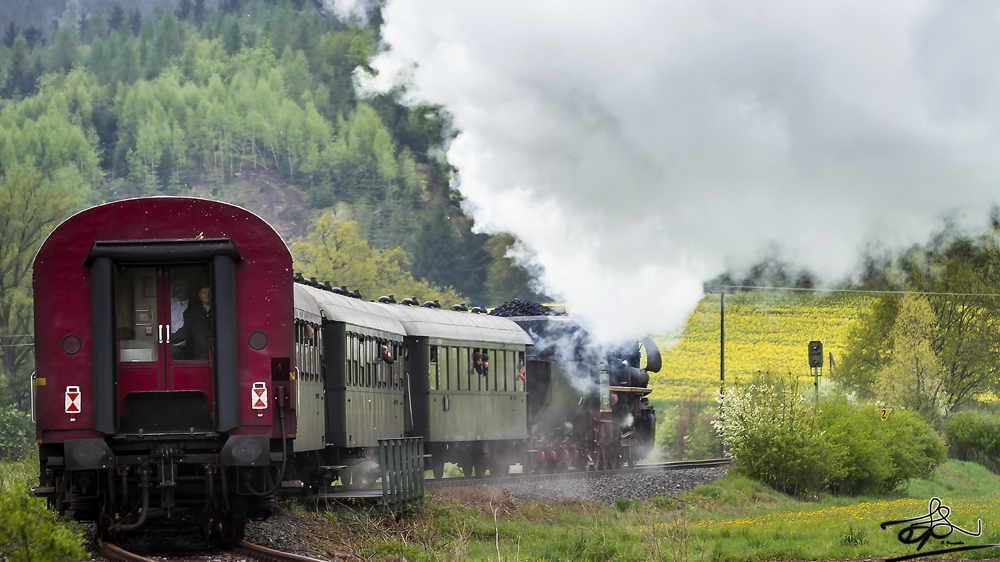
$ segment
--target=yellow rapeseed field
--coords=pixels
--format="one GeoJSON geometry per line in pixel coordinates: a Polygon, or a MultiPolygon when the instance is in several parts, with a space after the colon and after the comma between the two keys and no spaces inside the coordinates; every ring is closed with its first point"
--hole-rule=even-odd
{"type": "MultiPolygon", "coordinates": [[[[726,384],[749,380],[759,370],[807,378],[810,385],[812,372],[808,365],[807,347],[808,341],[819,340],[824,343],[824,376],[829,375],[829,354],[833,353],[834,363],[843,354],[846,338],[852,322],[874,302],[875,295],[852,293],[793,293],[776,291],[728,294],[725,298],[726,366],[726,384]]],[[[659,400],[675,400],[700,393],[708,397],[719,388],[720,376],[720,298],[718,294],[709,294],[701,301],[681,332],[650,335],[663,352],[663,366],[659,373],[651,375],[652,397],[659,400]]]]}

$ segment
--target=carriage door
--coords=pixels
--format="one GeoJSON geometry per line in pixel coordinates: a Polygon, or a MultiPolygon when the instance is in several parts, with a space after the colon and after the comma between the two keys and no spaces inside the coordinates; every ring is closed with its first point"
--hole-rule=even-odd
{"type": "Polygon", "coordinates": [[[123,411],[124,398],[131,392],[156,391],[199,391],[205,394],[210,410],[213,404],[212,349],[212,311],[207,266],[141,266],[135,267],[119,266],[116,271],[115,292],[116,335],[118,356],[118,389],[119,411],[123,411]]]}

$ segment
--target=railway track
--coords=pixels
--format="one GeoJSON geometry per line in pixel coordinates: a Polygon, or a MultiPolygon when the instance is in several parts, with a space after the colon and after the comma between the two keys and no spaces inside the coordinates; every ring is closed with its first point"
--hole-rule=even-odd
{"type": "Polygon", "coordinates": [[[541,482],[553,480],[579,479],[609,475],[618,473],[651,472],[670,470],[685,470],[728,466],[732,460],[728,458],[685,461],[677,461],[661,463],[640,464],[633,468],[625,468],[617,470],[593,471],[569,471],[544,474],[478,478],[447,478],[439,480],[425,480],[425,489],[432,490],[482,485],[497,486],[507,483],[528,482],[541,482]]]}
{"type": "MultiPolygon", "coordinates": [[[[242,541],[228,551],[235,559],[244,560],[251,560],[257,562],[323,562],[318,559],[274,550],[242,541]]],[[[155,560],[130,552],[109,542],[98,541],[95,554],[104,558],[110,562],[163,562],[162,556],[155,560]]],[[[178,556],[177,560],[193,560],[204,559],[199,556],[178,556]]],[[[211,559],[215,560],[217,555],[213,555],[211,559]]]]}

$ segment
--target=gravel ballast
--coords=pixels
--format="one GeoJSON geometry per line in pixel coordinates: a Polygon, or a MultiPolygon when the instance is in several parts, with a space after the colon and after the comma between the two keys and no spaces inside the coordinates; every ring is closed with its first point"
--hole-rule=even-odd
{"type": "Polygon", "coordinates": [[[581,479],[557,481],[504,483],[503,488],[507,490],[515,500],[540,500],[548,502],[572,500],[578,500],[609,505],[614,503],[616,499],[642,500],[655,497],[669,497],[707,483],[723,478],[728,471],[725,467],[664,471],[623,472],[612,475],[599,475],[581,479]]]}

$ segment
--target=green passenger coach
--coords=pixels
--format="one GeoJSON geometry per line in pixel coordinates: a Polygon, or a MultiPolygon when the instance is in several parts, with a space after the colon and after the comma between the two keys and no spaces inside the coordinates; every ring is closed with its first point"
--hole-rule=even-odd
{"type": "Polygon", "coordinates": [[[342,472],[342,482],[366,476],[377,453],[379,439],[404,437],[403,409],[405,381],[403,355],[403,328],[387,307],[296,283],[296,336],[297,366],[302,383],[299,399],[311,406],[299,414],[306,418],[296,441],[296,452],[317,451],[316,462],[330,478],[342,472]]]}
{"type": "Polygon", "coordinates": [[[506,475],[511,464],[521,462],[526,435],[526,395],[524,373],[525,347],[533,343],[527,334],[514,323],[504,318],[414,306],[386,306],[404,328],[406,352],[405,362],[408,381],[404,421],[408,435],[423,437],[430,470],[440,478],[446,461],[458,464],[465,476],[483,476],[488,469],[492,475],[506,475]]]}

